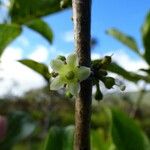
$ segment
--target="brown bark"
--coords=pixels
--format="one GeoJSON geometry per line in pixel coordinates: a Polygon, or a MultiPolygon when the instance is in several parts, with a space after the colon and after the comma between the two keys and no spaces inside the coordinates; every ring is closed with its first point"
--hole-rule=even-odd
{"type": "MultiPolygon", "coordinates": [[[[90,67],[91,61],[91,56],[90,45],[91,37],[90,33],[91,25],[91,0],[72,0],[73,8],[73,12],[74,30],[75,46],[79,59],[79,63],[81,66],[85,66],[90,67]]],[[[90,150],[90,128],[91,112],[92,86],[92,82],[90,78],[88,78],[88,79],[82,82],[81,83],[81,89],[79,94],[75,102],[75,126],[74,145],[74,150],[90,150]]]]}

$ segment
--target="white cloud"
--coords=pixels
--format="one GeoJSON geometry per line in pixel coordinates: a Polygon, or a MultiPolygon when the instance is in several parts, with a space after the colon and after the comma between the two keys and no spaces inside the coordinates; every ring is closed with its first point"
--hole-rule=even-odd
{"type": "Polygon", "coordinates": [[[9,0],[2,0],[3,5],[6,7],[10,7],[11,4],[9,0]]]}
{"type": "Polygon", "coordinates": [[[18,48],[11,47],[7,47],[4,51],[1,57],[1,60],[4,61],[8,61],[17,60],[22,58],[22,49],[18,48]]]}
{"type": "MultiPolygon", "coordinates": [[[[19,96],[23,94],[25,92],[31,89],[35,88],[39,88],[47,84],[43,77],[33,71],[27,67],[23,65],[18,62],[15,61],[23,57],[22,53],[22,49],[18,48],[10,47],[7,48],[6,48],[1,58],[0,67],[0,96],[6,95],[9,94],[13,94],[19,96]]],[[[32,55],[39,60],[44,61],[47,59],[47,50],[42,47],[39,46],[37,49],[37,55],[32,55]],[[38,53],[41,53],[41,50],[44,55],[43,54],[39,55],[42,57],[37,57],[39,56],[38,53]]]]}
{"type": "Polygon", "coordinates": [[[74,36],[73,31],[67,31],[67,33],[66,31],[62,37],[63,38],[65,42],[69,42],[69,43],[74,41],[74,36]]]}
{"type": "Polygon", "coordinates": [[[45,85],[46,83],[46,81],[38,74],[33,71],[27,67],[23,65],[18,62],[13,61],[7,62],[2,61],[4,62],[0,63],[1,68],[0,72],[2,81],[1,79],[0,83],[0,96],[5,95],[9,93],[9,94],[13,94],[19,96],[23,94],[25,92],[31,89],[35,88],[39,88],[45,85]]]}
{"type": "Polygon", "coordinates": [[[116,52],[115,52],[112,58],[114,61],[115,61],[125,69],[129,71],[137,71],[142,68],[148,68],[148,66],[144,60],[140,59],[135,59],[130,56],[126,53],[122,51],[118,51],[116,52]]]}
{"type": "MultiPolygon", "coordinates": [[[[47,61],[50,49],[49,51],[45,46],[41,45],[38,45],[36,49],[29,55],[29,58],[39,62],[43,62],[47,61]]],[[[54,50],[53,48],[52,50],[54,50]]]]}
{"type": "Polygon", "coordinates": [[[92,53],[91,56],[92,61],[93,60],[96,59],[100,59],[101,58],[100,54],[96,53],[92,53]]]}

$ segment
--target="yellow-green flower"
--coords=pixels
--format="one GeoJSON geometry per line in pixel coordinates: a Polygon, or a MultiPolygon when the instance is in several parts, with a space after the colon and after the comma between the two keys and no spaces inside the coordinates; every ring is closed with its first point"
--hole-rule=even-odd
{"type": "Polygon", "coordinates": [[[65,63],[61,60],[57,58],[57,59],[51,61],[51,67],[55,73],[58,73],[58,76],[52,80],[51,84],[50,85],[50,90],[58,90],[64,87],[64,85],[66,85],[67,91],[71,93],[73,95],[77,95],[77,94],[80,90],[80,85],[79,83],[84,80],[88,78],[90,74],[91,73],[90,68],[83,66],[79,66],[78,62],[78,58],[76,54],[72,54],[68,56],[65,63]]]}

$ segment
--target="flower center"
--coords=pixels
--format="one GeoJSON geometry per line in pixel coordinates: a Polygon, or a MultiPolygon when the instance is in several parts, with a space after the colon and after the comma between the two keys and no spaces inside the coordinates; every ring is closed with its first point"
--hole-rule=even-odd
{"type": "Polygon", "coordinates": [[[75,75],[73,71],[69,71],[65,76],[68,80],[72,80],[73,79],[75,75]]]}

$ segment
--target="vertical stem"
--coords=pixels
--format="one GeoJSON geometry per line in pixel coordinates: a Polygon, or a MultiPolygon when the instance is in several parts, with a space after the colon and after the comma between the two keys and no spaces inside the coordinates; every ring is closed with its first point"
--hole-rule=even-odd
{"type": "MultiPolygon", "coordinates": [[[[90,67],[91,61],[91,56],[90,45],[91,37],[90,33],[91,25],[91,0],[72,0],[73,8],[73,12],[74,30],[75,46],[79,59],[79,63],[81,66],[85,66],[90,67]]],[[[91,109],[92,89],[92,82],[90,78],[80,83],[82,84],[81,85],[81,89],[79,94],[75,102],[75,127],[74,146],[74,150],[90,150],[90,127],[91,113],[91,109]]]]}

